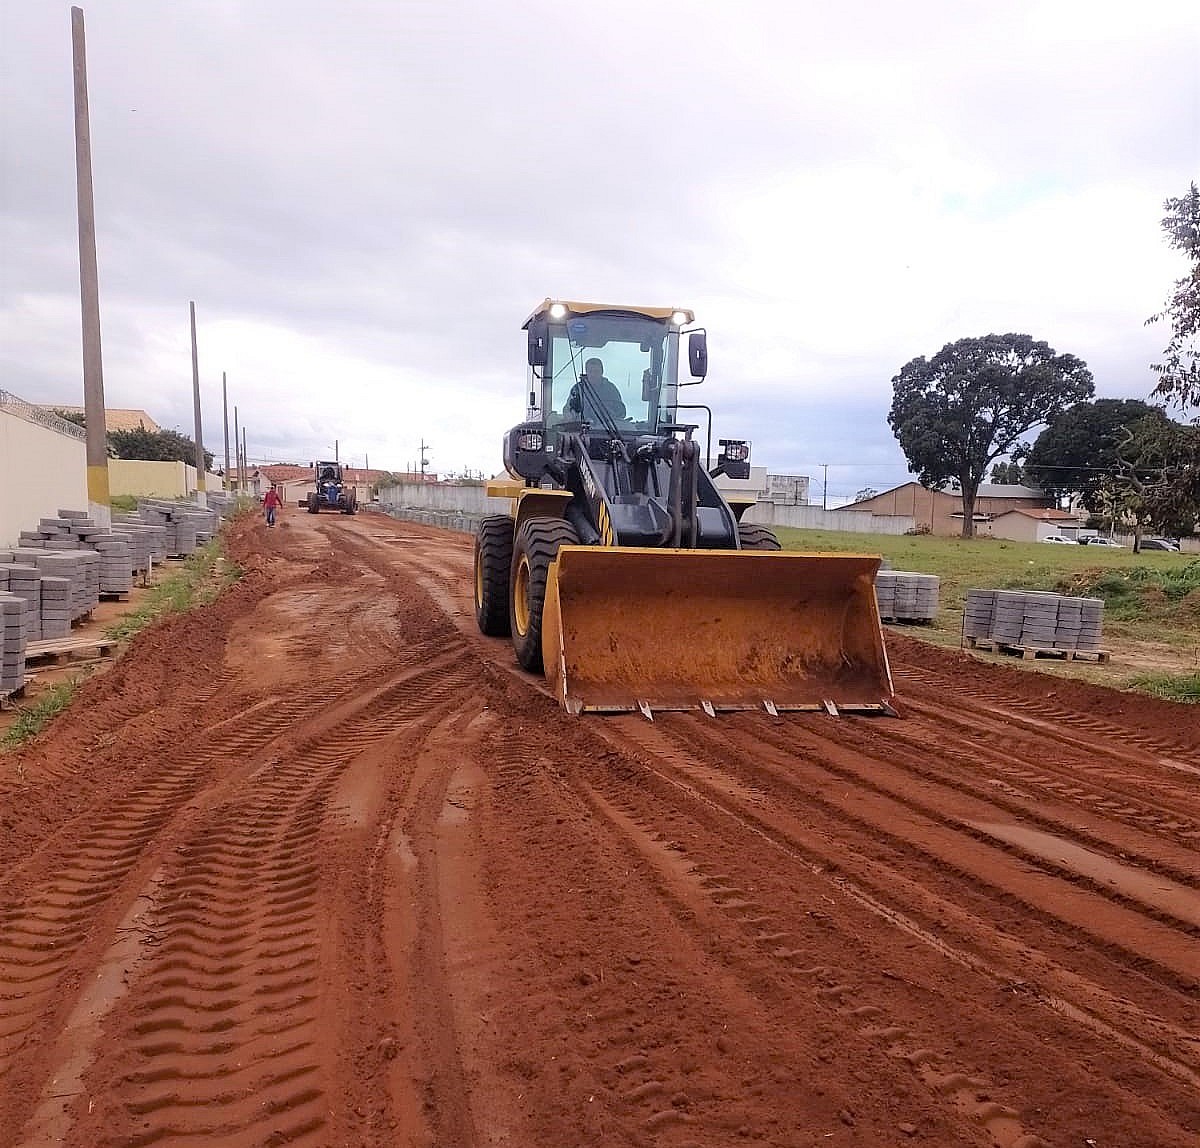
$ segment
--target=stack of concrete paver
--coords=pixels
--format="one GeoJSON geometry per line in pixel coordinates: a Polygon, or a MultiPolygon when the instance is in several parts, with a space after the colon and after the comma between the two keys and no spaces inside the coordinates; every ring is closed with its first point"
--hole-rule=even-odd
{"type": "Polygon", "coordinates": [[[7,584],[4,588],[11,594],[24,602],[24,623],[27,640],[34,641],[39,640],[41,636],[40,612],[41,608],[41,587],[40,574],[36,566],[17,562],[4,564],[7,584]]]}
{"type": "Polygon", "coordinates": [[[23,687],[25,679],[25,654],[27,641],[23,623],[25,608],[24,601],[0,589],[0,696],[17,692],[23,687]]]}
{"type": "Polygon", "coordinates": [[[880,618],[893,621],[932,622],[936,617],[939,606],[940,580],[936,575],[880,569],[876,576],[875,588],[880,618]]]}
{"type": "Polygon", "coordinates": [[[215,505],[207,509],[188,504],[151,499],[139,500],[137,514],[122,517],[120,525],[136,523],[158,527],[162,530],[166,554],[172,556],[187,556],[194,552],[197,546],[209,541],[218,532],[221,514],[230,512],[234,500],[221,498],[215,505]]]}
{"type": "Polygon", "coordinates": [[[1100,599],[1067,596],[1041,591],[972,590],[968,591],[965,609],[964,636],[974,640],[988,639],[1001,645],[1032,649],[1096,652],[1101,650],[1104,602],[1100,599]]]}
{"type": "Polygon", "coordinates": [[[73,612],[72,579],[42,575],[41,580],[41,635],[43,640],[65,637],[70,634],[73,612]]]}

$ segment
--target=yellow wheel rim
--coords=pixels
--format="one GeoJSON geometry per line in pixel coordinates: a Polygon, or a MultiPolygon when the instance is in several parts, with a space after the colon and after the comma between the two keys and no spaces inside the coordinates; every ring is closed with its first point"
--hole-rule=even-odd
{"type": "Polygon", "coordinates": [[[513,587],[514,619],[518,633],[523,636],[528,632],[530,624],[530,610],[528,598],[529,594],[530,570],[527,556],[522,555],[516,571],[515,582],[513,587]]]}
{"type": "Polygon", "coordinates": [[[478,551],[475,556],[475,602],[477,609],[481,609],[483,604],[483,578],[482,565],[478,551]]]}

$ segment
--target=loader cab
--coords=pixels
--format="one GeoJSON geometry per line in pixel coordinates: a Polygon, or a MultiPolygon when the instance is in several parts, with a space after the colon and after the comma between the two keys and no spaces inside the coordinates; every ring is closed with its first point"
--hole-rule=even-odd
{"type": "Polygon", "coordinates": [[[560,433],[585,429],[611,438],[658,434],[660,427],[675,423],[681,328],[693,319],[690,311],[660,309],[643,311],[593,307],[547,300],[527,321],[530,371],[530,401],[526,424],[539,423],[545,428],[544,450],[553,453],[560,433]]]}

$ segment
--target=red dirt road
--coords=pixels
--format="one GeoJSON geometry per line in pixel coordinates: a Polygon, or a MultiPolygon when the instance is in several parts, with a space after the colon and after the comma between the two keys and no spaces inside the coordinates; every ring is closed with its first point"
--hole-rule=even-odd
{"type": "Polygon", "coordinates": [[[33,748],[0,759],[0,1145],[320,1146],[822,1145],[1195,1146],[1200,1137],[1200,717],[1193,710],[997,667],[894,637],[889,640],[904,720],[753,715],[568,718],[513,662],[508,645],[478,635],[469,603],[470,539],[384,519],[290,514],[276,531],[243,521],[231,544],[249,575],[217,604],[148,632],[33,748]]]}

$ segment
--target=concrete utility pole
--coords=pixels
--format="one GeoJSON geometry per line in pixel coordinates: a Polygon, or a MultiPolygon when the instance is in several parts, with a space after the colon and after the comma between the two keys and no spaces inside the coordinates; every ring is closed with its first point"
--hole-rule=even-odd
{"type": "Polygon", "coordinates": [[[238,408],[236,404],[234,407],[234,444],[237,472],[237,478],[235,488],[239,493],[241,491],[244,478],[244,471],[241,460],[240,453],[240,433],[238,427],[238,408]]]}
{"type": "Polygon", "coordinates": [[[335,463],[340,463],[339,444],[339,440],[335,438],[335,463]]]}
{"type": "Polygon", "coordinates": [[[195,302],[190,302],[191,349],[193,384],[195,444],[195,467],[197,474],[196,499],[198,506],[207,506],[205,475],[206,471],[202,433],[201,409],[195,310],[195,302]]]}
{"type": "MultiPolygon", "coordinates": [[[[248,471],[248,464],[246,444],[246,427],[242,426],[242,446],[243,472],[248,471]]],[[[249,488],[248,484],[249,480],[247,476],[247,491],[249,488]]]]}
{"type": "Polygon", "coordinates": [[[78,240],[80,273],[86,450],[86,478],[89,513],[98,525],[111,526],[111,514],[98,290],[98,278],[87,83],[84,14],[80,7],[71,8],[77,185],[78,240]]]}
{"type": "Polygon", "coordinates": [[[428,466],[428,461],[426,457],[427,452],[430,448],[429,444],[425,443],[423,437],[420,446],[420,472],[423,480],[426,474],[428,466]]]}
{"type": "Polygon", "coordinates": [[[227,492],[230,488],[230,466],[228,409],[226,372],[222,372],[223,424],[224,446],[224,476],[223,489],[227,492]]]}
{"type": "Polygon", "coordinates": [[[822,506],[823,511],[827,509],[827,483],[828,463],[823,463],[822,465],[824,474],[823,481],[822,506]]]}

